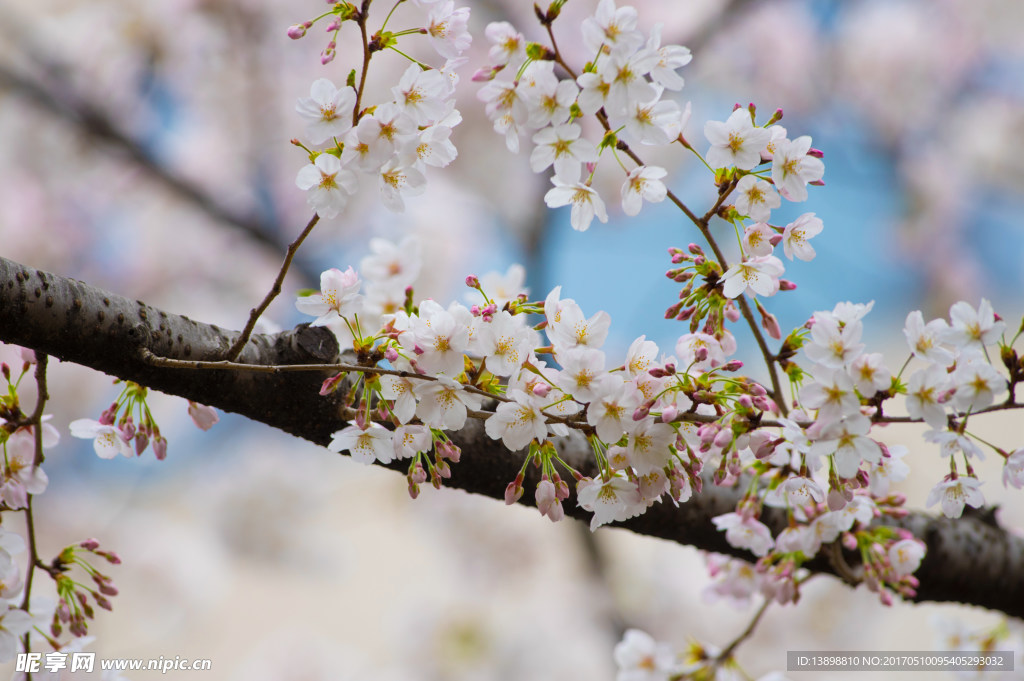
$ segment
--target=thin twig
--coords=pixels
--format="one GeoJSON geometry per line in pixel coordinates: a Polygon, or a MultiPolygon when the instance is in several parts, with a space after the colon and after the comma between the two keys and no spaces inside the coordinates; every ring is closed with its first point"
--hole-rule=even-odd
{"type": "Polygon", "coordinates": [[[228,350],[225,356],[226,361],[233,361],[237,359],[248,341],[257,322],[260,317],[277,295],[281,293],[283,281],[287,273],[295,254],[302,243],[319,221],[319,214],[314,214],[300,235],[287,248],[285,259],[272,287],[262,302],[258,307],[251,310],[248,322],[235,342],[228,350]]]}
{"type": "MultiPolygon", "coordinates": [[[[46,379],[48,355],[37,352],[35,376],[37,388],[37,398],[36,405],[30,420],[33,426],[34,442],[34,459],[33,466],[37,468],[44,460],[42,419],[45,405],[49,398],[46,379]]],[[[23,599],[20,608],[27,613],[31,596],[35,566],[39,562],[35,533],[32,505],[33,494],[28,494],[25,509],[27,542],[29,550],[26,573],[23,599]]],[[[24,653],[30,652],[30,632],[26,632],[23,638],[24,653]]],[[[31,679],[31,675],[27,675],[26,679],[31,679]]]]}
{"type": "Polygon", "coordinates": [[[766,598],[747,626],[742,633],[737,636],[717,657],[715,663],[716,667],[730,659],[734,655],[736,648],[752,635],[764,614],[773,601],[766,598]]]}

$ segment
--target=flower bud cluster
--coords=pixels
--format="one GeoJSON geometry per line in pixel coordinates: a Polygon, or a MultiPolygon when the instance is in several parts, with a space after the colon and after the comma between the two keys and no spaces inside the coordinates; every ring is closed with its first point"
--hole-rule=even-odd
{"type": "MultiPolygon", "coordinates": [[[[157,460],[165,460],[167,453],[167,440],[162,434],[147,404],[147,388],[131,381],[124,381],[125,386],[118,397],[101,415],[99,420],[84,418],[73,421],[69,424],[71,435],[78,438],[93,440],[94,451],[100,458],[111,459],[120,455],[126,457],[140,456],[151,445],[157,460]]],[[[197,425],[205,430],[218,420],[216,414],[211,408],[189,402],[189,415],[197,425]]],[[[115,384],[122,382],[115,379],[115,384]]]]}
{"type": "Polygon", "coordinates": [[[75,638],[88,635],[88,620],[94,619],[95,613],[92,603],[108,611],[113,610],[109,597],[117,596],[119,592],[110,577],[100,571],[82,557],[82,553],[90,553],[102,558],[112,564],[120,564],[120,558],[113,552],[100,550],[98,540],[91,539],[66,547],[53,562],[50,571],[56,582],[58,602],[51,621],[50,633],[55,639],[62,636],[65,626],[75,638]],[[72,577],[70,572],[76,566],[85,572],[93,584],[85,584],[72,577]]]}

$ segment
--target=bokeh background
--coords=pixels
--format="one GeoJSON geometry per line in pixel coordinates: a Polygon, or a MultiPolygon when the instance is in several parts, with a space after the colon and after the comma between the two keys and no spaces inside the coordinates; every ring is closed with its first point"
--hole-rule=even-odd
{"type": "MultiPolygon", "coordinates": [[[[36,504],[43,556],[92,535],[125,558],[113,574],[122,594],[91,628],[100,657],[212,658],[215,671],[169,674],[164,678],[271,679],[614,679],[611,651],[625,627],[637,626],[680,649],[691,639],[724,646],[754,612],[707,600],[705,560],[696,550],[606,529],[591,536],[580,523],[551,524],[536,513],[449,489],[409,501],[402,476],[367,467],[227,414],[209,434],[193,428],[181,399],[154,397],[155,414],[170,440],[169,460],[102,461],[66,431],[71,419],[96,416],[118,393],[109,378],[78,367],[52,366],[53,422],[65,435],[46,463],[52,485],[36,504]]],[[[295,43],[284,30],[323,11],[323,2],[0,0],[0,254],[209,322],[236,329],[270,286],[287,245],[310,216],[294,178],[306,157],[288,143],[304,130],[293,106],[318,76],[343,82],[358,48],[351,26],[341,33],[338,59],[325,68],[317,56],[328,39],[319,26],[295,43]]],[[[825,155],[827,186],[772,216],[780,225],[810,210],[825,221],[814,262],[787,265],[799,288],[768,301],[786,330],[840,300],[875,301],[865,336],[896,371],[906,356],[900,333],[907,310],[943,316],[955,300],[989,298],[1013,329],[1024,311],[1024,6],[1016,0],[637,0],[644,29],[663,21],[663,41],[688,45],[694,53],[679,100],[693,102],[687,138],[702,148],[704,120],[725,120],[734,103],[754,102],[766,113],[782,107],[791,136],[809,133],[825,155]]],[[[399,216],[384,211],[373,192],[363,193],[339,218],[322,223],[304,247],[269,318],[285,327],[303,321],[292,305],[294,290],[315,284],[322,268],[359,263],[371,237],[421,236],[426,262],[416,290],[440,300],[463,296],[463,277],[523,263],[538,298],[558,283],[590,313],[602,308],[612,315],[611,355],[643,333],[669,353],[682,328],[661,318],[678,288],[664,277],[667,249],[697,239],[680,215],[662,203],[627,221],[615,207],[618,185],[604,185],[613,219],[580,235],[569,228],[567,210],[551,212],[542,205],[548,179],[531,174],[526,155],[508,156],[475,99],[468,75],[487,61],[482,29],[489,20],[509,20],[539,38],[529,2],[470,1],[475,42],[463,79],[457,162],[429,176],[428,191],[399,216]]],[[[785,650],[948,650],[948,626],[990,630],[1001,620],[989,612],[946,605],[881,607],[872,596],[821,577],[809,583],[800,607],[774,608],[739,657],[754,677],[785,666],[785,650]]],[[[912,427],[891,427],[888,442],[907,444],[917,479],[900,487],[918,508],[942,473],[941,460],[912,427]]],[[[672,169],[671,187],[697,210],[710,205],[715,191],[699,164],[678,149],[647,158],[672,169]]],[[[1024,527],[1024,504],[999,483],[999,463],[991,456],[979,471],[1004,523],[1024,527]]],[[[571,0],[555,29],[566,52],[582,64],[573,30],[596,2],[571,0]]],[[[1023,421],[1014,415],[987,420],[983,433],[1006,447],[1024,442],[1023,421]]],[[[397,56],[373,61],[371,99],[384,94],[405,64],[397,56]]],[[[423,14],[405,6],[403,28],[423,14]]]]}

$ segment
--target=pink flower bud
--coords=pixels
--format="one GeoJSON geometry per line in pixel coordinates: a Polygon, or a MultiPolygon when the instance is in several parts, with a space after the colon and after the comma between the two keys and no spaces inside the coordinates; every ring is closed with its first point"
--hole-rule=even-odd
{"type": "Polygon", "coordinates": [[[524,489],[521,485],[521,481],[518,476],[515,481],[509,483],[506,488],[504,497],[506,505],[511,505],[517,502],[522,496],[524,492],[524,489]]]}
{"type": "Polygon", "coordinates": [[[288,28],[287,33],[288,37],[294,40],[300,39],[306,35],[307,27],[303,24],[296,24],[288,28]]]}
{"type": "Polygon", "coordinates": [[[824,157],[824,151],[812,147],[808,150],[807,155],[816,158],[820,159],[824,157]]]}
{"type": "Polygon", "coordinates": [[[794,290],[798,287],[794,282],[784,279],[779,279],[779,291],[789,291],[794,290]]]}
{"type": "Polygon", "coordinates": [[[149,437],[142,431],[136,433],[134,440],[134,447],[137,456],[140,456],[145,450],[149,442],[149,437]]]}
{"type": "Polygon", "coordinates": [[[691,243],[688,245],[688,249],[691,254],[696,255],[702,256],[704,253],[702,249],[697,243],[691,243]]]}
{"type": "Polygon", "coordinates": [[[103,425],[113,425],[116,419],[116,415],[118,408],[118,404],[115,402],[106,410],[100,415],[99,423],[103,425]]]}
{"type": "Polygon", "coordinates": [[[468,275],[465,280],[465,285],[470,288],[475,288],[473,289],[479,288],[480,284],[478,278],[474,275],[468,275]]]}
{"type": "Polygon", "coordinates": [[[776,340],[781,340],[781,329],[777,319],[773,314],[765,313],[762,316],[762,325],[770,337],[776,340]]]}
{"type": "Polygon", "coordinates": [[[743,361],[736,359],[738,360],[731,360],[720,367],[725,371],[734,372],[738,370],[743,367],[743,361]]]}
{"type": "Polygon", "coordinates": [[[427,473],[421,463],[417,463],[409,477],[410,482],[413,484],[421,484],[427,481],[427,473]]]}
{"type": "Polygon", "coordinates": [[[732,301],[728,301],[730,302],[725,306],[724,311],[724,315],[726,319],[732,322],[737,322],[740,318],[740,311],[732,301]]]}
{"type": "Polygon", "coordinates": [[[542,515],[546,515],[551,507],[556,501],[556,491],[555,486],[546,476],[538,485],[535,492],[535,500],[538,508],[542,515]]]}
{"type": "Polygon", "coordinates": [[[547,396],[551,390],[551,386],[545,383],[539,382],[534,384],[531,392],[535,395],[542,398],[547,396]]]}
{"type": "Polygon", "coordinates": [[[409,483],[408,488],[408,492],[410,496],[414,500],[418,498],[420,491],[419,485],[413,483],[409,483]]]}
{"type": "Polygon", "coordinates": [[[721,429],[715,436],[712,442],[715,447],[720,448],[725,448],[733,441],[733,434],[731,430],[727,429],[721,429]]]}
{"type": "Polygon", "coordinates": [[[214,408],[189,401],[188,413],[194,424],[203,431],[207,431],[213,427],[219,420],[219,416],[214,408]]]}
{"type": "Polygon", "coordinates": [[[84,549],[90,551],[94,551],[99,548],[100,544],[98,540],[94,538],[90,538],[81,542],[80,542],[79,546],[84,549]]]}
{"type": "Polygon", "coordinates": [[[157,460],[164,460],[167,455],[167,441],[163,436],[158,436],[153,443],[153,450],[157,460]]]}
{"type": "Polygon", "coordinates": [[[336,55],[335,50],[335,45],[333,41],[321,52],[321,62],[323,66],[333,61],[336,55]]]}
{"type": "Polygon", "coordinates": [[[112,612],[112,606],[108,599],[96,592],[92,592],[92,595],[96,602],[100,607],[105,609],[112,612]]]}
{"type": "Polygon", "coordinates": [[[829,490],[827,497],[827,502],[829,510],[834,511],[842,510],[846,506],[847,502],[840,490],[834,488],[829,490]]]}
{"type": "Polygon", "coordinates": [[[665,423],[669,423],[673,421],[678,415],[678,409],[675,404],[669,404],[662,410],[661,417],[661,421],[665,423]]]}

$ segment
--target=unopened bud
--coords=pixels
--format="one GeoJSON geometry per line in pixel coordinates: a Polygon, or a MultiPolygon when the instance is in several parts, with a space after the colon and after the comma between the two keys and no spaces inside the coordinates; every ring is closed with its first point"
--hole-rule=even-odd
{"type": "Polygon", "coordinates": [[[478,278],[474,275],[468,275],[465,280],[465,284],[466,286],[474,289],[479,288],[480,284],[478,278]]]}
{"type": "Polygon", "coordinates": [[[522,475],[517,476],[516,480],[508,484],[505,491],[504,497],[506,505],[511,505],[515,503],[523,496],[524,490],[522,486],[522,475]]]}
{"type": "Polygon", "coordinates": [[[321,53],[321,62],[323,66],[333,61],[336,55],[336,44],[332,40],[325,49],[321,53]]]}
{"type": "Polygon", "coordinates": [[[153,443],[153,450],[157,460],[164,460],[167,455],[167,440],[162,436],[158,436],[153,443]]]}
{"type": "Polygon", "coordinates": [[[784,279],[779,279],[779,291],[789,291],[794,290],[798,287],[794,282],[784,279]]]}
{"type": "Polygon", "coordinates": [[[294,40],[300,39],[306,35],[307,29],[310,27],[305,24],[296,24],[288,28],[287,33],[288,37],[294,40]]]}

